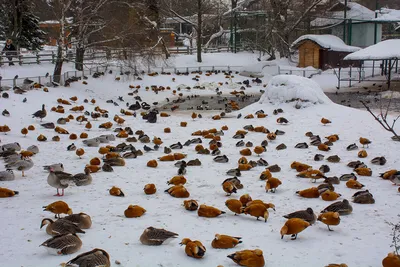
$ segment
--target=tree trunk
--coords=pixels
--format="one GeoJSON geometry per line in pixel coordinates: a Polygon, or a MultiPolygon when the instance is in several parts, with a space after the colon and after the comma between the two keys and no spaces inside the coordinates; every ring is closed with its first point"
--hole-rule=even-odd
{"type": "Polygon", "coordinates": [[[85,51],[85,48],[81,47],[78,46],[76,49],[75,67],[76,70],[81,71],[83,70],[83,63],[85,51]]]}
{"type": "Polygon", "coordinates": [[[62,40],[59,40],[59,42],[57,52],[57,56],[54,70],[53,77],[53,81],[57,83],[60,83],[61,81],[61,74],[63,62],[62,51],[62,40]]]}
{"type": "Polygon", "coordinates": [[[197,17],[198,15],[197,32],[197,62],[202,62],[202,50],[201,52],[202,46],[202,0],[198,0],[198,12],[197,17]]]}

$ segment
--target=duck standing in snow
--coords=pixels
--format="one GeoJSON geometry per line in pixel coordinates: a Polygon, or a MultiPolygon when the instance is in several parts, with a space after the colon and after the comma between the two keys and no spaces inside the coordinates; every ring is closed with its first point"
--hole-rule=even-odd
{"type": "Polygon", "coordinates": [[[56,171],[52,168],[50,168],[50,172],[47,179],[48,184],[53,187],[57,189],[57,194],[54,196],[62,196],[64,195],[64,189],[68,187],[68,183],[72,178],[73,177],[72,174],[60,171],[56,171]],[[62,189],[62,194],[60,195],[59,190],[60,189],[62,189]]]}
{"type": "Polygon", "coordinates": [[[41,120],[47,116],[47,112],[45,108],[45,107],[44,103],[42,106],[42,109],[37,111],[36,112],[32,114],[33,118],[40,118],[41,121],[43,121],[41,120]]]}
{"type": "Polygon", "coordinates": [[[22,177],[25,177],[24,172],[32,168],[34,164],[32,160],[26,157],[21,157],[21,159],[11,163],[5,165],[6,169],[10,169],[15,170],[22,171],[22,177]]]}

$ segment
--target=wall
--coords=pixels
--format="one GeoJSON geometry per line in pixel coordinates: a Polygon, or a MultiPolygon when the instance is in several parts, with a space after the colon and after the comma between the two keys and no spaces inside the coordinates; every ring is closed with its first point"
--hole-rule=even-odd
{"type": "MultiPolygon", "coordinates": [[[[366,47],[374,44],[374,23],[354,23],[356,24],[352,24],[352,32],[351,45],[353,46],[366,47]]],[[[343,25],[339,25],[334,27],[333,26],[331,33],[332,34],[342,39],[343,39],[343,25]]],[[[377,25],[377,42],[380,42],[382,38],[382,25],[378,24],[377,25]]],[[[348,26],[346,29],[347,35],[348,33],[348,26]]],[[[347,43],[347,40],[344,41],[347,43]]]]}

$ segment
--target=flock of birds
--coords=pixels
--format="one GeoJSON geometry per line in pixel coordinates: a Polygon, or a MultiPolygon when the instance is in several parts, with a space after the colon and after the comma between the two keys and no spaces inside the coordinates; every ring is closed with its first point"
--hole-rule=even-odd
{"type": "MultiPolygon", "coordinates": [[[[129,116],[136,116],[136,111],[142,110],[140,115],[150,123],[157,123],[157,116],[165,117],[172,116],[165,112],[160,112],[136,96],[136,103],[132,105],[127,104],[128,110],[121,109],[121,114],[115,116],[109,121],[109,111],[96,105],[96,99],[82,101],[94,107],[92,112],[86,106],[77,104],[78,98],[74,96],[69,99],[56,99],[59,105],[50,109],[54,113],[65,114],[69,107],[70,114],[53,122],[41,123],[48,114],[45,104],[31,116],[40,120],[40,126],[46,129],[54,129],[55,133],[51,140],[55,142],[61,141],[59,135],[67,135],[72,142],[65,150],[74,151],[79,158],[86,153],[84,148],[79,148],[75,145],[78,135],[68,131],[66,127],[75,119],[84,131],[79,136],[86,150],[98,146],[98,157],[94,157],[84,167],[83,173],[73,174],[64,171],[64,165],[60,163],[44,166],[44,170],[48,172],[47,183],[58,191],[56,196],[64,196],[64,191],[71,183],[77,186],[89,186],[93,181],[92,175],[98,171],[113,172],[113,167],[122,167],[126,165],[126,160],[139,157],[148,152],[162,150],[165,156],[147,162],[148,168],[157,168],[160,161],[172,162],[177,169],[177,175],[168,180],[170,187],[165,190],[171,197],[184,198],[183,205],[187,211],[196,211],[199,217],[213,218],[227,213],[215,207],[201,204],[190,198],[190,194],[185,185],[187,181],[185,177],[187,167],[201,166],[202,162],[198,159],[187,160],[187,154],[176,152],[184,147],[194,146],[193,153],[212,156],[215,164],[226,163],[230,161],[229,157],[222,153],[223,146],[222,138],[229,127],[225,125],[219,129],[214,128],[195,131],[183,145],[180,141],[165,147],[160,137],[151,138],[143,131],[139,130],[135,132],[128,126],[124,126],[129,116]],[[88,133],[96,124],[100,129],[113,130],[114,134],[106,134],[88,139],[88,133]],[[114,146],[109,144],[117,139],[126,141],[114,146]],[[143,143],[143,149],[138,149],[132,143],[143,143]],[[107,122],[98,122],[104,118],[107,122]]],[[[330,232],[332,226],[339,226],[342,217],[353,213],[353,207],[347,199],[337,201],[340,196],[335,187],[344,181],[347,188],[357,190],[352,197],[353,204],[374,204],[375,200],[372,193],[359,182],[357,176],[372,176],[372,170],[361,159],[368,157],[367,148],[373,142],[361,136],[359,140],[362,150],[356,143],[347,145],[347,151],[359,150],[357,155],[360,160],[350,161],[347,166],[354,171],[340,176],[327,176],[330,171],[329,165],[323,163],[319,169],[297,161],[291,163],[290,168],[296,170],[297,177],[308,179],[313,183],[323,181],[319,185],[294,192],[301,198],[320,198],[324,201],[335,201],[323,209],[317,216],[311,206],[282,216],[287,219],[280,231],[280,237],[289,236],[293,240],[310,226],[318,222],[325,224],[330,232]]],[[[270,208],[275,210],[275,205],[245,194],[236,199],[230,197],[244,187],[239,178],[243,172],[259,167],[265,169],[260,172],[259,179],[265,182],[265,191],[273,193],[286,184],[276,177],[281,170],[279,165],[269,165],[267,161],[261,157],[272,141],[279,139],[285,132],[280,130],[270,131],[263,126],[254,126],[250,124],[238,129],[232,138],[238,140],[236,144],[238,152],[237,167],[226,171],[228,178],[221,183],[221,190],[229,196],[224,205],[235,215],[245,214],[268,222],[270,208]],[[265,134],[265,140],[258,144],[243,140],[251,132],[265,134]],[[246,158],[255,155],[259,157],[257,161],[246,158]]],[[[40,244],[52,254],[59,255],[67,255],[77,253],[82,247],[81,235],[92,226],[91,216],[85,213],[74,213],[65,201],[57,201],[43,207],[45,211],[55,214],[55,220],[48,218],[42,219],[41,228],[46,227],[46,233],[52,237],[40,244]]],[[[0,172],[0,182],[15,180],[14,171],[22,171],[22,176],[34,166],[32,158],[40,152],[38,146],[31,146],[23,151],[18,142],[1,145],[0,154],[5,163],[5,170],[0,172]]],[[[111,266],[110,255],[103,249],[96,248],[77,256],[63,265],[70,266],[90,267],[111,266]]],[[[163,229],[151,227],[145,228],[139,239],[143,245],[160,246],[173,239],[178,238],[179,234],[163,229]]],[[[241,266],[254,267],[266,266],[263,251],[259,249],[250,250],[246,249],[227,255],[231,260],[241,266]]],[[[294,149],[307,149],[312,145],[322,152],[329,152],[339,139],[339,134],[333,134],[323,138],[311,132],[306,132],[311,143],[298,143],[294,149]]],[[[186,255],[197,259],[203,258],[206,254],[206,248],[201,241],[183,238],[180,243],[185,249],[186,255]]],[[[215,249],[231,249],[242,243],[242,237],[217,234],[210,245],[215,249]]],[[[123,214],[128,218],[142,217],[147,211],[139,205],[129,205],[123,214]]],[[[400,185],[400,171],[389,170],[380,176],[396,185],[400,185]]],[[[400,258],[391,252],[383,261],[383,267],[400,266],[400,258]]],[[[325,159],[325,155],[317,153],[314,158],[315,162],[326,160],[331,163],[338,163],[342,159],[337,155],[330,156],[325,159]]],[[[277,109],[272,113],[278,117],[275,122],[279,125],[290,123],[287,119],[281,116],[285,111],[277,109]]],[[[0,197],[10,197],[18,195],[18,191],[0,187],[0,197]]],[[[262,119],[268,116],[262,109],[252,114],[245,115],[244,119],[258,118],[262,119]]],[[[122,197],[126,196],[121,188],[114,186],[108,191],[111,196],[122,197]]],[[[146,195],[156,194],[157,190],[155,184],[145,184],[143,190],[146,195]]],[[[369,162],[374,165],[386,165],[385,157],[376,157],[369,162]]],[[[25,137],[37,129],[33,124],[20,130],[25,137]]],[[[239,110],[238,102],[230,101],[227,105],[230,110],[239,110]]],[[[0,132],[6,133],[11,131],[8,125],[0,126],[0,132]]],[[[41,133],[36,140],[43,143],[49,139],[41,133]]],[[[193,112],[190,117],[194,120],[202,118],[201,114],[193,112]]],[[[222,120],[226,114],[213,115],[212,120],[222,120]]],[[[282,143],[275,147],[276,151],[289,148],[282,143]]],[[[330,119],[322,118],[321,125],[327,125],[331,123],[330,119]]],[[[346,267],[346,264],[330,264],[329,267],[346,267]]],[[[171,133],[171,128],[165,128],[163,133],[171,133]]],[[[130,86],[137,94],[140,88],[130,86]]],[[[156,93],[161,89],[156,87],[150,89],[156,93]]],[[[3,112],[3,116],[10,116],[9,111],[3,112]]],[[[187,122],[181,122],[181,127],[186,127],[187,122]]],[[[250,82],[246,80],[245,85],[249,86],[250,82]]]]}

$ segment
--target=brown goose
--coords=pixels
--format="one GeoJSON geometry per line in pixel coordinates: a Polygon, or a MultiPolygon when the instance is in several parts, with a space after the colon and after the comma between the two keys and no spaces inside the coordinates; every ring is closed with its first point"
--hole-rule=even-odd
{"type": "Polygon", "coordinates": [[[75,224],[80,228],[83,229],[88,229],[91,227],[92,223],[91,217],[87,214],[80,212],[82,213],[77,214],[73,214],[65,217],[62,219],[70,221],[75,224]]]}
{"type": "Polygon", "coordinates": [[[177,238],[178,234],[162,229],[159,229],[152,227],[148,227],[148,228],[144,230],[144,231],[140,237],[140,242],[145,245],[156,246],[164,244],[165,242],[167,243],[173,238],[177,238]]]}
{"type": "Polygon", "coordinates": [[[81,254],[76,257],[68,262],[67,261],[66,267],[70,266],[87,267],[109,267],[111,266],[109,254],[104,250],[96,248],[92,250],[81,254]]]}
{"type": "Polygon", "coordinates": [[[75,234],[65,234],[63,235],[58,235],[51,238],[42,243],[40,246],[44,246],[47,250],[49,254],[56,255],[65,255],[72,254],[76,252],[81,248],[82,244],[82,242],[80,238],[75,234]]]}
{"type": "Polygon", "coordinates": [[[68,220],[62,219],[61,219],[54,221],[48,218],[45,218],[44,220],[43,218],[40,229],[41,228],[46,225],[47,225],[46,229],[46,233],[50,235],[56,236],[57,235],[67,234],[71,233],[72,234],[81,233],[85,233],[85,231],[81,230],[76,224],[68,220]]]}
{"type": "Polygon", "coordinates": [[[36,112],[32,114],[33,118],[40,118],[41,121],[43,121],[41,120],[47,116],[47,111],[45,110],[45,106],[43,103],[42,108],[43,109],[36,111],[36,112]]]}

